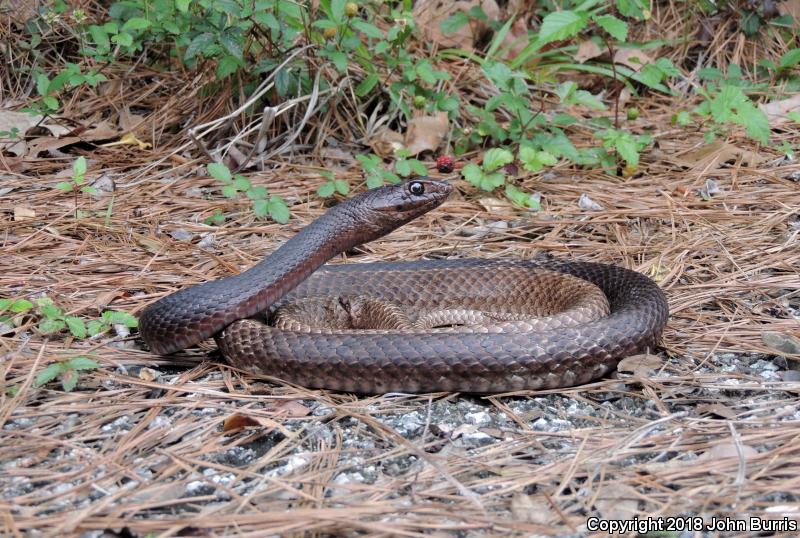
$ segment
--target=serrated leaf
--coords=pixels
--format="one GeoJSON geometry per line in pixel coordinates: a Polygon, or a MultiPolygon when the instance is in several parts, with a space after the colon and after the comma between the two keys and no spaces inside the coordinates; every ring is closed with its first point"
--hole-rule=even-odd
{"type": "Polygon", "coordinates": [[[503,148],[493,148],[484,153],[483,164],[483,168],[488,172],[494,171],[500,167],[513,161],[513,155],[510,151],[503,148]]]}
{"type": "Polygon", "coordinates": [[[82,193],[95,194],[99,192],[98,189],[92,186],[86,185],[87,186],[83,186],[80,190],[82,193]]]}
{"type": "Polygon", "coordinates": [[[784,70],[793,67],[799,63],[800,63],[800,48],[795,48],[782,55],[779,61],[779,69],[784,70]]]}
{"type": "Polygon", "coordinates": [[[369,174],[366,178],[366,184],[369,189],[377,188],[384,185],[384,181],[380,175],[376,174],[369,174]]]}
{"type": "Polygon", "coordinates": [[[226,55],[219,59],[215,73],[217,79],[220,80],[236,72],[243,64],[239,59],[231,55],[226,55]]]}
{"type": "Polygon", "coordinates": [[[67,369],[79,370],[96,369],[100,367],[100,364],[96,361],[87,357],[83,356],[76,356],[63,363],[67,369]]]}
{"type": "Polygon", "coordinates": [[[71,192],[73,189],[73,184],[69,182],[63,181],[56,184],[55,187],[56,188],[63,191],[67,192],[71,192]]]}
{"type": "Polygon", "coordinates": [[[51,111],[57,110],[59,107],[59,100],[52,96],[45,96],[42,100],[43,104],[51,111]]]}
{"type": "Polygon", "coordinates": [[[246,194],[249,199],[253,200],[266,199],[268,196],[268,191],[265,186],[257,185],[259,186],[254,186],[247,190],[246,194]]]}
{"type": "Polygon", "coordinates": [[[95,336],[105,331],[108,327],[103,323],[99,320],[90,320],[87,326],[87,331],[90,336],[95,336]]]}
{"type": "Polygon", "coordinates": [[[411,168],[412,172],[419,176],[426,176],[428,172],[427,167],[420,161],[416,159],[411,159],[408,161],[411,168]]]}
{"type": "Polygon", "coordinates": [[[253,200],[253,212],[257,218],[265,218],[269,214],[268,207],[268,201],[264,199],[253,200]]]}
{"type": "Polygon", "coordinates": [[[800,123],[800,112],[794,111],[790,111],[787,113],[787,117],[794,122],[799,123],[800,123]]]}
{"type": "Polygon", "coordinates": [[[76,337],[81,339],[86,338],[87,334],[87,330],[84,321],[80,318],[73,316],[66,316],[64,320],[72,335],[76,337]]]}
{"type": "Polygon", "coordinates": [[[122,31],[143,30],[150,27],[151,23],[147,19],[139,17],[135,17],[128,20],[122,27],[122,31]]]}
{"type": "Polygon", "coordinates": [[[387,181],[393,184],[397,184],[401,181],[400,177],[394,173],[388,170],[381,169],[380,172],[383,178],[387,181]]]}
{"type": "Polygon", "coordinates": [[[120,311],[107,311],[103,313],[103,318],[107,319],[111,324],[120,325],[124,325],[130,328],[138,327],[138,322],[137,318],[128,312],[120,311]]]}
{"type": "Polygon", "coordinates": [[[250,181],[246,177],[237,174],[234,178],[232,183],[235,188],[239,191],[248,191],[252,185],[250,181]]]}
{"type": "Polygon", "coordinates": [[[364,34],[368,37],[376,39],[383,39],[384,35],[382,31],[378,28],[372,24],[367,22],[360,19],[352,20],[352,26],[356,29],[364,34]]]}
{"type": "Polygon", "coordinates": [[[596,23],[618,41],[623,42],[627,39],[628,27],[625,22],[611,15],[601,15],[593,17],[593,18],[596,23]]]}
{"type": "Polygon", "coordinates": [[[42,319],[38,325],[39,331],[46,335],[55,334],[61,331],[67,327],[64,321],[57,319],[52,319],[48,318],[46,319],[42,319]]]}
{"type": "Polygon", "coordinates": [[[481,188],[486,191],[491,191],[500,186],[505,182],[505,175],[501,172],[493,172],[491,173],[484,174],[483,178],[481,182],[481,188]]]}
{"type": "Polygon", "coordinates": [[[219,38],[219,42],[230,55],[238,59],[243,59],[243,52],[241,40],[241,36],[234,33],[226,31],[221,34],[219,38]]]}
{"type": "Polygon", "coordinates": [[[75,370],[66,369],[62,374],[61,379],[62,387],[65,392],[70,392],[76,387],[79,375],[75,370]]]}
{"type": "Polygon", "coordinates": [[[50,82],[46,74],[41,73],[36,76],[36,83],[37,91],[40,96],[47,96],[50,82]]]}
{"type": "Polygon", "coordinates": [[[222,187],[221,191],[223,195],[224,196],[228,198],[236,198],[238,190],[232,185],[226,185],[222,187]]]}
{"type": "Polygon", "coordinates": [[[133,37],[129,33],[125,32],[121,32],[116,34],[111,37],[111,41],[124,47],[130,47],[133,43],[133,37]]]}
{"type": "Polygon", "coordinates": [[[479,186],[483,177],[483,171],[480,166],[474,163],[470,163],[462,168],[461,173],[465,180],[475,186],[479,186]]]}
{"type": "Polygon", "coordinates": [[[232,181],[232,176],[230,170],[224,164],[218,163],[210,163],[207,167],[209,174],[214,178],[220,181],[227,182],[232,181]]]}
{"type": "Polygon", "coordinates": [[[771,131],[768,119],[765,113],[757,107],[750,105],[742,108],[738,115],[741,124],[745,126],[745,132],[753,139],[763,144],[768,144],[771,131]]]}
{"type": "Polygon", "coordinates": [[[464,12],[460,11],[453,14],[441,22],[440,25],[441,31],[446,34],[457,32],[460,28],[469,23],[469,16],[464,12]]]}
{"type": "Polygon", "coordinates": [[[278,196],[271,196],[269,203],[269,213],[273,220],[281,224],[285,224],[290,219],[290,212],[284,200],[278,196]]]}
{"type": "Polygon", "coordinates": [[[573,98],[574,103],[582,105],[597,110],[605,110],[607,107],[601,100],[586,90],[579,90],[574,93],[573,98]]]}
{"type": "Polygon", "coordinates": [[[350,187],[347,181],[343,180],[335,180],[334,182],[336,191],[342,195],[346,195],[350,192],[350,187]]]}
{"type": "Polygon", "coordinates": [[[408,177],[411,173],[411,167],[409,161],[406,159],[399,159],[395,164],[395,171],[400,175],[404,177],[408,177]]]}
{"type": "Polygon", "coordinates": [[[545,44],[554,41],[566,39],[574,36],[584,28],[588,22],[585,14],[567,10],[550,13],[544,17],[540,29],[538,36],[538,43],[545,44]]]}
{"type": "Polygon", "coordinates": [[[614,146],[618,153],[626,162],[628,164],[634,167],[638,165],[639,161],[639,154],[636,142],[630,134],[626,133],[616,139],[614,146]]]}
{"type": "Polygon", "coordinates": [[[101,51],[107,51],[110,47],[110,41],[107,33],[103,27],[96,25],[90,25],[88,30],[93,41],[101,51]]]}
{"type": "Polygon", "coordinates": [[[356,86],[355,92],[358,97],[362,97],[368,94],[375,86],[378,83],[379,79],[378,75],[375,73],[371,73],[363,80],[356,86]]]}
{"type": "Polygon", "coordinates": [[[33,304],[29,301],[24,299],[19,299],[10,304],[10,311],[14,313],[22,313],[27,311],[33,308],[33,304]]]}
{"type": "Polygon", "coordinates": [[[435,84],[437,80],[432,67],[428,61],[423,60],[418,63],[415,67],[415,72],[418,77],[424,82],[431,85],[435,84]]]}
{"type": "Polygon", "coordinates": [[[34,383],[37,387],[45,384],[55,379],[60,374],[65,370],[63,363],[56,362],[49,365],[36,376],[34,383]]]}
{"type": "Polygon", "coordinates": [[[192,60],[198,56],[208,45],[214,42],[215,35],[209,32],[205,32],[194,37],[187,47],[184,56],[184,60],[192,60]]]}
{"type": "Polygon", "coordinates": [[[322,185],[317,189],[317,193],[319,197],[326,198],[332,196],[335,191],[335,186],[332,181],[328,181],[322,185]]]}

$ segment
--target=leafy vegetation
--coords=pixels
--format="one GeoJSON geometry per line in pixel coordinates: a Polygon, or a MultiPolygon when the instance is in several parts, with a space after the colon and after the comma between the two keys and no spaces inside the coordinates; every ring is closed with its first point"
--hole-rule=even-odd
{"type": "Polygon", "coordinates": [[[41,297],[36,300],[35,304],[25,299],[0,299],[0,322],[16,325],[20,316],[34,311],[38,318],[37,330],[44,335],[54,335],[68,330],[71,335],[79,339],[97,336],[106,332],[114,325],[123,325],[130,328],[134,328],[138,326],[137,318],[127,312],[119,311],[105,311],[99,318],[87,320],[77,316],[68,315],[48,297],[41,297]]]}
{"type": "Polygon", "coordinates": [[[71,392],[77,385],[79,378],[79,371],[84,370],[92,370],[97,369],[101,366],[94,360],[83,356],[79,356],[63,361],[59,361],[52,363],[39,373],[35,380],[35,386],[43,386],[59,377],[62,387],[65,392],[71,392]]]}

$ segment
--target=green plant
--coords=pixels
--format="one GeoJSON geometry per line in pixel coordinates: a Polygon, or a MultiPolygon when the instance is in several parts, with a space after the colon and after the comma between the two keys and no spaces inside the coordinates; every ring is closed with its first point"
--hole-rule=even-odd
{"type": "Polygon", "coordinates": [[[51,80],[44,72],[39,72],[36,76],[36,89],[41,98],[39,102],[32,104],[24,110],[45,115],[57,112],[61,106],[58,96],[64,89],[75,87],[86,84],[94,88],[99,82],[107,80],[104,75],[93,70],[83,73],[79,65],[67,62],[65,67],[51,80]]]}
{"type": "Polygon", "coordinates": [[[16,318],[34,308],[34,304],[25,299],[0,299],[0,323],[10,323],[17,326],[16,318]]]}
{"type": "Polygon", "coordinates": [[[38,387],[50,382],[57,378],[60,378],[63,390],[70,393],[77,385],[80,370],[92,370],[97,369],[101,366],[94,360],[83,356],[79,356],[63,361],[54,362],[50,364],[38,374],[35,380],[35,385],[38,387]]]}
{"type": "Polygon", "coordinates": [[[360,162],[365,175],[366,184],[368,188],[375,188],[384,185],[387,181],[390,183],[396,183],[400,182],[400,177],[396,174],[384,168],[382,164],[382,159],[378,156],[374,154],[368,155],[357,155],[356,159],[360,162]]]}
{"type": "Polygon", "coordinates": [[[486,191],[491,191],[503,185],[505,181],[505,174],[500,168],[514,160],[513,154],[508,150],[500,148],[494,148],[487,151],[484,155],[482,167],[474,163],[470,163],[463,167],[461,171],[462,176],[471,184],[486,191]]]}
{"type": "Polygon", "coordinates": [[[350,190],[349,184],[344,180],[336,179],[332,172],[325,171],[319,172],[322,176],[327,178],[327,181],[320,186],[317,191],[318,196],[325,198],[332,196],[336,192],[343,196],[347,195],[350,190]]]}
{"type": "Polygon", "coordinates": [[[71,180],[57,183],[55,187],[56,188],[65,192],[72,192],[77,194],[79,192],[93,194],[98,191],[95,187],[85,184],[86,181],[85,176],[87,169],[87,163],[85,158],[82,156],[76,159],[73,164],[73,171],[71,180]]]}
{"type": "MultiPolygon", "coordinates": [[[[137,319],[129,313],[121,311],[106,311],[98,318],[86,322],[83,318],[67,315],[49,297],[42,297],[36,300],[36,310],[40,317],[38,325],[39,331],[46,335],[56,334],[68,329],[73,336],[80,339],[96,336],[109,330],[112,325],[124,325],[134,329],[138,324],[137,319]]],[[[18,299],[9,310],[23,301],[22,307],[26,310],[30,308],[30,302],[18,299]]]]}
{"type": "Polygon", "coordinates": [[[427,175],[428,171],[426,166],[422,162],[415,158],[412,158],[410,151],[404,148],[395,151],[395,155],[397,159],[394,166],[397,174],[403,177],[408,177],[413,175],[422,176],[427,175]]]}
{"type": "Polygon", "coordinates": [[[639,165],[640,152],[648,145],[652,142],[652,137],[645,135],[641,135],[635,136],[628,132],[614,129],[608,129],[595,134],[603,140],[603,147],[608,148],[613,148],[617,154],[627,165],[631,169],[635,169],[639,165]]]}
{"type": "Polygon", "coordinates": [[[224,164],[218,163],[213,163],[208,165],[209,174],[223,184],[222,193],[226,198],[236,199],[240,193],[244,193],[252,202],[253,212],[257,218],[269,217],[282,224],[289,222],[290,212],[283,197],[270,195],[265,186],[254,186],[247,178],[240,174],[234,176],[224,164]]]}

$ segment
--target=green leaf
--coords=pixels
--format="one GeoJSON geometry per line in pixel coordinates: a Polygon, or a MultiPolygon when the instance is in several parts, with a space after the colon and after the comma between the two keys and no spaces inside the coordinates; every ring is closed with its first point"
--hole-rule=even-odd
{"type": "Polygon", "coordinates": [[[382,31],[378,28],[372,24],[367,22],[360,19],[352,20],[352,26],[359,31],[368,37],[376,39],[383,39],[384,35],[382,31]]]}
{"type": "Polygon", "coordinates": [[[380,175],[376,174],[369,174],[366,178],[366,184],[369,189],[377,188],[384,185],[384,180],[380,175]]]}
{"type": "Polygon", "coordinates": [[[442,96],[437,102],[437,108],[442,111],[451,112],[457,111],[459,107],[460,103],[458,99],[452,96],[442,96]]]}
{"type": "Polygon", "coordinates": [[[601,100],[589,92],[584,90],[579,90],[574,93],[573,98],[574,103],[588,107],[597,110],[605,110],[607,107],[601,100]]]}
{"type": "Polygon", "coordinates": [[[38,374],[34,382],[35,386],[40,386],[45,384],[55,379],[60,374],[65,370],[64,363],[56,362],[49,365],[42,371],[38,374]]]}
{"type": "Polygon", "coordinates": [[[738,123],[745,125],[745,132],[753,139],[763,144],[768,144],[771,131],[768,119],[765,112],[751,104],[742,108],[737,116],[738,123]]]}
{"type": "Polygon", "coordinates": [[[51,111],[56,111],[59,107],[59,100],[52,96],[45,96],[42,100],[43,104],[51,111]]]}
{"type": "Polygon", "coordinates": [[[124,325],[130,328],[134,328],[138,326],[138,321],[136,317],[129,313],[124,311],[105,311],[102,317],[110,323],[117,325],[124,325]]]}
{"type": "Polygon", "coordinates": [[[209,32],[205,32],[194,37],[187,47],[184,53],[184,60],[188,61],[192,60],[201,54],[209,45],[215,41],[215,35],[209,32]]]}
{"type": "Polygon", "coordinates": [[[493,148],[484,153],[483,164],[484,170],[490,172],[513,161],[513,154],[509,151],[503,148],[493,148]]]}
{"type": "Polygon", "coordinates": [[[680,111],[673,116],[673,122],[680,126],[686,126],[691,124],[692,122],[690,113],[687,111],[680,111]]]}
{"type": "Polygon", "coordinates": [[[39,331],[46,335],[55,334],[60,332],[67,327],[64,321],[57,319],[47,318],[41,320],[38,326],[39,331]]]}
{"type": "Polygon", "coordinates": [[[791,120],[796,123],[800,123],[800,112],[795,111],[791,111],[787,113],[787,117],[791,120]]]}
{"type": "Polygon", "coordinates": [[[368,94],[374,87],[378,83],[379,79],[377,73],[370,73],[366,78],[359,83],[355,90],[355,92],[358,97],[362,97],[368,94]]]}
{"type": "Polygon", "coordinates": [[[76,337],[81,339],[86,338],[87,334],[87,330],[84,321],[80,318],[73,316],[66,316],[64,320],[72,335],[76,337]]]}
{"type": "Polygon", "coordinates": [[[10,304],[10,311],[14,313],[23,313],[33,308],[33,304],[29,301],[24,299],[19,299],[10,304]]]}
{"type": "Polygon", "coordinates": [[[231,55],[226,55],[219,59],[215,73],[218,80],[220,80],[236,72],[241,67],[244,65],[239,59],[231,55]]]}
{"type": "Polygon", "coordinates": [[[335,186],[332,181],[328,181],[321,185],[317,190],[317,195],[320,197],[325,198],[329,197],[333,195],[335,191],[335,186]]]}
{"type": "Polygon", "coordinates": [[[84,356],[78,356],[70,359],[64,363],[66,368],[76,370],[82,370],[95,369],[100,368],[99,362],[84,356]]]}
{"type": "Polygon", "coordinates": [[[585,27],[587,23],[587,18],[585,14],[566,10],[551,13],[544,17],[540,29],[538,37],[538,41],[542,44],[573,37],[585,27]]]}
{"type": "Polygon", "coordinates": [[[800,63],[800,48],[795,48],[782,55],[779,61],[779,70],[785,70],[791,68],[800,63]]]}
{"type": "Polygon", "coordinates": [[[265,218],[269,214],[268,207],[268,201],[264,199],[253,200],[253,212],[257,218],[265,218]]]}
{"type": "Polygon", "coordinates": [[[107,32],[101,26],[95,25],[90,25],[88,28],[89,33],[93,41],[101,51],[106,51],[110,49],[110,41],[107,32]]]}
{"type": "Polygon", "coordinates": [[[404,177],[408,177],[411,173],[411,167],[409,161],[406,159],[399,159],[395,164],[395,171],[400,175],[404,177]]]}
{"type": "Polygon", "coordinates": [[[49,84],[49,79],[45,74],[41,73],[36,76],[36,81],[37,91],[40,96],[45,96],[48,94],[49,84]]]}
{"type": "Polygon", "coordinates": [[[249,199],[253,200],[258,200],[267,198],[269,194],[265,186],[255,186],[247,190],[246,194],[249,199]]]}
{"type": "Polygon", "coordinates": [[[345,8],[347,0],[331,0],[331,15],[332,19],[338,23],[342,22],[344,18],[345,12],[345,8]]]}
{"type": "Polygon", "coordinates": [[[86,185],[87,186],[83,186],[80,190],[81,192],[91,194],[95,194],[99,192],[98,189],[92,186],[86,185]]]}
{"type": "Polygon", "coordinates": [[[219,42],[230,55],[238,59],[243,59],[243,52],[241,40],[241,36],[235,34],[235,33],[225,31],[219,37],[219,42]]]}
{"type": "Polygon", "coordinates": [[[593,17],[594,21],[615,39],[618,41],[623,42],[627,39],[628,27],[625,22],[611,15],[601,15],[593,17]]]}
{"type": "Polygon", "coordinates": [[[501,171],[485,174],[483,178],[482,177],[480,188],[486,191],[491,191],[500,186],[505,182],[505,176],[501,171]]]}
{"type": "Polygon", "coordinates": [[[626,162],[628,164],[635,167],[639,162],[639,154],[636,142],[629,133],[624,133],[616,139],[614,145],[618,153],[626,162]]]}
{"type": "Polygon", "coordinates": [[[339,51],[324,51],[326,56],[332,61],[337,70],[343,73],[347,70],[348,60],[348,56],[346,53],[339,51]]]}
{"type": "Polygon", "coordinates": [[[478,187],[480,185],[483,178],[483,171],[480,166],[474,163],[470,163],[462,168],[461,173],[465,180],[474,186],[478,187]]]}
{"type": "Polygon", "coordinates": [[[408,161],[411,168],[412,172],[419,176],[426,176],[428,173],[427,167],[420,161],[416,159],[411,159],[408,161]]]}
{"type": "Polygon", "coordinates": [[[281,224],[285,224],[290,219],[290,212],[283,198],[279,196],[271,196],[269,203],[269,213],[273,220],[281,224]]]}
{"type": "Polygon", "coordinates": [[[244,176],[238,173],[233,179],[233,183],[234,188],[238,191],[246,191],[250,190],[252,185],[250,181],[244,176]]]}
{"type": "Polygon", "coordinates": [[[224,164],[218,163],[212,163],[207,165],[207,169],[210,175],[214,178],[220,181],[227,182],[225,183],[232,181],[232,176],[230,170],[224,164]]]}
{"type": "Polygon", "coordinates": [[[70,392],[76,387],[79,376],[75,370],[66,369],[63,373],[61,377],[62,387],[65,392],[70,392]]]}
{"type": "Polygon", "coordinates": [[[111,37],[111,41],[124,47],[130,47],[133,43],[133,38],[130,33],[125,32],[121,32],[116,34],[111,37]]]}
{"type": "Polygon", "coordinates": [[[73,188],[73,184],[70,182],[60,182],[55,185],[55,188],[66,192],[72,192],[73,188]]]}
{"type": "Polygon", "coordinates": [[[135,17],[128,20],[122,27],[122,31],[128,32],[132,30],[143,30],[150,27],[151,23],[146,19],[139,17],[135,17]]]}
{"type": "Polygon", "coordinates": [[[460,11],[453,14],[449,17],[441,22],[440,25],[441,31],[445,34],[450,34],[456,32],[469,22],[469,17],[464,11],[460,11]]]}
{"type": "Polygon", "coordinates": [[[400,177],[388,170],[381,169],[380,172],[384,180],[385,180],[393,184],[397,184],[401,181],[400,177]]]}
{"type": "Polygon", "coordinates": [[[501,90],[505,89],[509,89],[508,84],[510,80],[514,77],[514,72],[505,64],[501,62],[492,62],[482,68],[487,77],[501,90]]]}
{"type": "Polygon", "coordinates": [[[95,336],[103,332],[109,328],[108,326],[99,320],[90,320],[87,326],[87,331],[90,336],[95,336]]]}
{"type": "Polygon", "coordinates": [[[431,85],[435,84],[437,80],[432,67],[428,61],[424,60],[418,63],[415,67],[415,71],[418,77],[426,83],[431,85]]]}
{"type": "Polygon", "coordinates": [[[230,199],[236,198],[238,190],[232,185],[226,185],[222,187],[221,191],[223,195],[227,198],[232,198],[230,199]]]}
{"type": "Polygon", "coordinates": [[[350,187],[347,181],[343,180],[335,180],[334,182],[336,191],[342,195],[346,195],[350,192],[350,187]]]}

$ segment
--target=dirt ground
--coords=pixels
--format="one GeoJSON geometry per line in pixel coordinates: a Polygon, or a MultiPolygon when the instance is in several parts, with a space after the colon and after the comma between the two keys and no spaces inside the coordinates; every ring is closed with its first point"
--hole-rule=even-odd
{"type": "MultiPolygon", "coordinates": [[[[625,519],[673,526],[674,532],[649,536],[752,535],[754,521],[777,530],[774,536],[797,536],[790,526],[800,520],[800,376],[796,346],[800,323],[800,166],[770,148],[759,148],[738,137],[710,145],[696,132],[669,128],[655,133],[657,146],[645,154],[639,173],[629,178],[559,166],[544,173],[524,175],[521,185],[542,195],[542,211],[526,213],[451,176],[457,191],[443,207],[333,263],[460,256],[526,258],[542,255],[619,264],[654,277],[668,296],[671,314],[661,347],[648,356],[626,360],[616,375],[579,388],[478,397],[449,394],[361,396],[301,388],[243,374],[220,364],[212,343],[167,359],[145,352],[134,331],[115,330],[87,340],[38,334],[36,316],[22,316],[2,328],[0,355],[4,389],[0,401],[0,527],[4,536],[279,536],[591,536],[594,524],[625,519]],[[77,356],[93,358],[101,368],[82,370],[76,388],[66,393],[57,380],[38,387],[33,380],[51,362],[77,356]],[[746,522],[748,532],[694,534],[689,514],[732,527],[746,522]]],[[[67,313],[92,320],[108,309],[139,313],[146,305],[182,287],[237,272],[255,263],[326,210],[314,192],[323,180],[313,168],[290,165],[248,177],[288,200],[293,216],[287,225],[253,219],[247,200],[228,200],[199,163],[171,161],[157,167],[122,170],[114,166],[114,148],[89,156],[89,179],[105,188],[98,196],[80,195],[81,218],[75,218],[75,198],[54,188],[58,174],[2,176],[0,210],[0,298],[48,297],[67,313]],[[216,208],[233,217],[219,227],[202,223],[216,208]]],[[[356,187],[361,179],[356,163],[343,164],[336,174],[356,187]]],[[[642,116],[641,122],[668,126],[669,106],[642,116]]]]}

